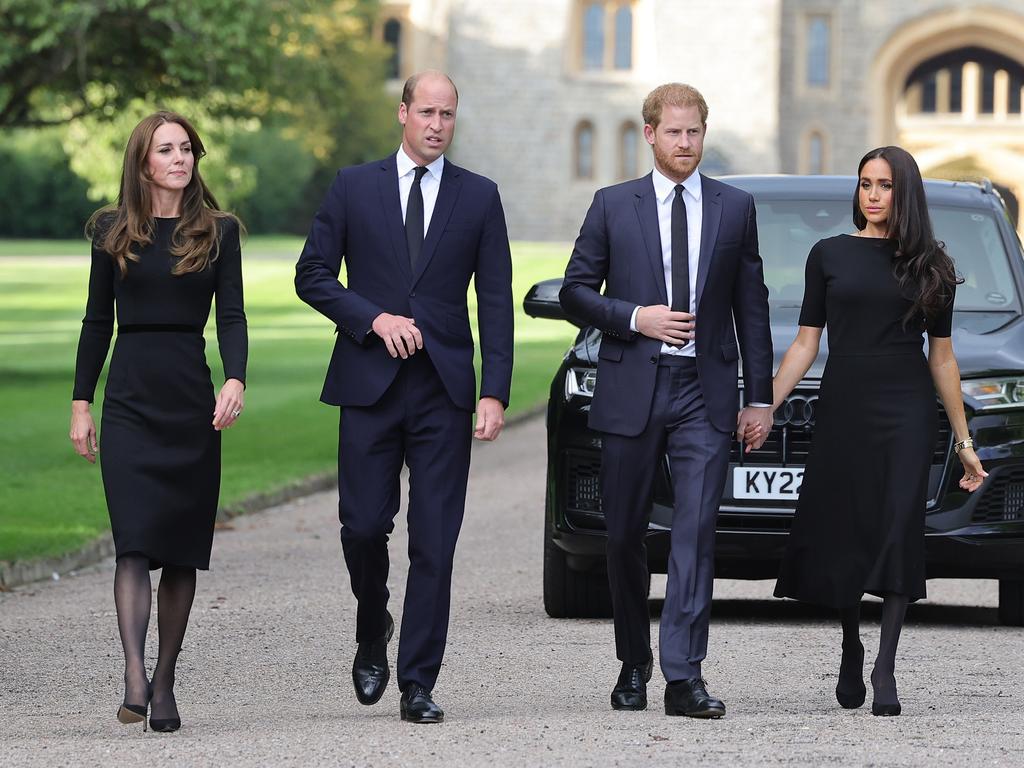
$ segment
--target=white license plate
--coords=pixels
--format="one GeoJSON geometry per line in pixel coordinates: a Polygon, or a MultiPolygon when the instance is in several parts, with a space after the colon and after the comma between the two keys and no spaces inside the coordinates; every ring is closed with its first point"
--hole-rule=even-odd
{"type": "Polygon", "coordinates": [[[802,468],[754,467],[735,467],[733,471],[733,498],[740,499],[795,500],[799,497],[804,471],[802,468]]]}

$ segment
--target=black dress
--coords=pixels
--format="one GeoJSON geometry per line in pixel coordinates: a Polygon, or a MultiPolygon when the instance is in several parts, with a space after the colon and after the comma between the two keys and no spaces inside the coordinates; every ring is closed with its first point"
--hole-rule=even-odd
{"type": "MultiPolygon", "coordinates": [[[[828,328],[828,358],[821,382],[813,440],[775,595],[840,608],[859,602],[863,594],[899,593],[913,600],[926,597],[924,552],[925,516],[930,461],[937,438],[936,393],[923,348],[922,324],[903,326],[902,318],[912,302],[902,295],[891,268],[896,245],[893,240],[842,235],[817,242],[807,259],[805,292],[799,325],[828,328]]],[[[953,301],[926,329],[931,336],[950,337],[953,301]]]]}
{"type": "Polygon", "coordinates": [[[220,486],[220,434],[212,427],[215,397],[205,353],[204,330],[215,294],[217,335],[226,378],[246,379],[247,331],[244,311],[238,226],[234,220],[220,221],[221,242],[219,256],[204,271],[176,276],[171,271],[177,259],[169,251],[178,219],[156,218],[153,244],[136,251],[139,261],[128,261],[125,277],[109,255],[93,243],[88,302],[79,343],[73,399],[92,401],[113,331],[115,303],[118,329],[107,380],[99,435],[102,476],[117,556],[133,553],[149,557],[151,569],[167,565],[208,569],[220,486]]]}

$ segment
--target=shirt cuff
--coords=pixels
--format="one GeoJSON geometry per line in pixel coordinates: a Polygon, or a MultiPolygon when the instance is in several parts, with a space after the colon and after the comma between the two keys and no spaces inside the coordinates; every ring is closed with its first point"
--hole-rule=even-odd
{"type": "Polygon", "coordinates": [[[632,332],[637,333],[638,331],[636,324],[637,315],[641,307],[639,306],[635,307],[632,313],[629,327],[632,332]]]}

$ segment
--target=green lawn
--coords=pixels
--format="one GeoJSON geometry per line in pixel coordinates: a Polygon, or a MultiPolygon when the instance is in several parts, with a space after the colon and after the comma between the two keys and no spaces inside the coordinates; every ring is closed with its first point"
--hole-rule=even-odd
{"type": "MultiPolygon", "coordinates": [[[[108,528],[99,470],[75,455],[67,436],[76,344],[85,302],[88,244],[83,241],[0,241],[0,488],[0,561],[54,555],[79,547],[108,528]]],[[[331,470],[335,466],[337,410],[317,402],[334,337],[332,324],[295,298],[292,282],[294,260],[302,246],[299,238],[251,237],[245,247],[246,308],[249,320],[250,348],[245,418],[224,436],[222,504],[229,504],[254,493],[276,488],[296,479],[331,470]]],[[[513,245],[517,350],[510,416],[543,403],[553,371],[574,333],[567,323],[527,318],[521,311],[521,301],[532,282],[562,274],[569,250],[566,246],[520,243],[513,245]]],[[[208,356],[215,382],[222,381],[213,324],[208,329],[208,356]]],[[[103,384],[101,379],[93,411],[98,425],[103,384]]]]}

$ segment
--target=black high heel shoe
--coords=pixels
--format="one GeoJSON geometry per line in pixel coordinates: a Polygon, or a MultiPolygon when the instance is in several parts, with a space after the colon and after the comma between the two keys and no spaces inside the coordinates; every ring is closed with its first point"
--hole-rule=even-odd
{"type": "Polygon", "coordinates": [[[143,730],[146,731],[147,710],[147,706],[122,703],[117,712],[117,719],[123,724],[133,724],[141,721],[143,724],[143,730]]]}
{"type": "Polygon", "coordinates": [[[838,682],[835,691],[837,701],[843,708],[850,709],[859,708],[865,702],[866,694],[866,687],[863,680],[863,671],[864,649],[862,644],[858,642],[856,646],[848,647],[844,644],[838,682]]]}
{"type": "MultiPolygon", "coordinates": [[[[149,717],[149,727],[155,732],[169,733],[179,730],[181,726],[181,722],[180,717],[164,718],[157,718],[149,717]]],[[[176,700],[175,702],[175,710],[176,708],[176,700]]]]}
{"type": "Polygon", "coordinates": [[[157,719],[150,717],[149,722],[151,729],[155,732],[173,732],[179,730],[181,726],[181,722],[180,717],[157,719]]]}
{"type": "Polygon", "coordinates": [[[148,703],[152,696],[152,686],[148,683],[146,704],[142,705],[129,704],[124,702],[120,705],[116,714],[118,721],[124,724],[133,724],[141,721],[143,724],[143,730],[146,731],[146,726],[148,703]]]}
{"type": "Polygon", "coordinates": [[[871,680],[874,693],[874,699],[872,705],[872,716],[899,716],[901,712],[901,705],[898,698],[895,679],[894,675],[879,675],[877,680],[874,670],[871,675],[871,680]]]}

